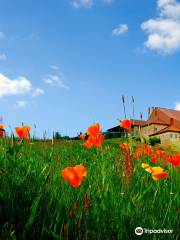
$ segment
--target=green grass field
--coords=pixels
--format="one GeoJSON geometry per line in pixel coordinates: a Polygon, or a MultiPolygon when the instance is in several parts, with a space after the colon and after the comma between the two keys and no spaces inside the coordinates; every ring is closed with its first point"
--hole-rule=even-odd
{"type": "Polygon", "coordinates": [[[81,141],[56,142],[52,147],[51,142],[35,142],[34,144],[16,143],[12,146],[10,141],[1,139],[0,144],[0,223],[1,227],[0,236],[1,240],[11,239],[24,240],[73,239],[88,239],[92,240],[97,239],[115,239],[130,240],[139,238],[142,239],[180,239],[179,231],[180,227],[180,177],[179,168],[168,165],[165,168],[169,174],[168,178],[154,181],[149,173],[145,171],[141,166],[142,163],[150,163],[148,158],[137,160],[133,160],[134,170],[131,178],[127,180],[125,173],[122,174],[121,168],[123,159],[123,155],[119,146],[119,141],[105,141],[100,148],[87,149],[83,146],[81,141]],[[61,177],[61,171],[68,166],[73,166],[81,163],[86,167],[88,171],[87,175],[79,188],[75,189],[61,177]],[[134,231],[137,226],[149,229],[173,229],[173,234],[144,234],[141,236],[136,236],[134,231]]]}

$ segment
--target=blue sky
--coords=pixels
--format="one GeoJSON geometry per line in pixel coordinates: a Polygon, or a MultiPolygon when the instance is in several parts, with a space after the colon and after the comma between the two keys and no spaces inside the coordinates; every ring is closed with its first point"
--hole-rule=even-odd
{"type": "Polygon", "coordinates": [[[131,95],[135,97],[135,116],[138,120],[139,111],[143,113],[144,120],[147,116],[147,110],[149,106],[156,106],[180,110],[180,24],[180,2],[175,0],[153,0],[149,1],[141,0],[136,1],[132,0],[44,0],[33,1],[13,0],[13,5],[11,0],[0,0],[0,107],[0,114],[8,130],[23,123],[32,126],[32,132],[35,123],[37,127],[36,132],[40,137],[45,129],[50,136],[53,131],[58,131],[65,135],[75,136],[80,131],[84,132],[90,124],[99,122],[104,130],[117,125],[119,120],[124,117],[122,104],[120,100],[121,95],[125,95],[127,116],[132,117],[131,95]]]}

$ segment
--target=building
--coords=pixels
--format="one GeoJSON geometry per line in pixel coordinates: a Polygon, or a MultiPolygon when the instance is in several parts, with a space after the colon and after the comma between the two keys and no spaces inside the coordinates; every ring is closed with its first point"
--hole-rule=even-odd
{"type": "Polygon", "coordinates": [[[160,138],[161,142],[162,145],[170,144],[172,143],[177,145],[180,144],[180,111],[176,110],[161,108],[156,107],[154,108],[153,108],[151,113],[148,119],[143,125],[141,129],[142,135],[143,137],[147,138],[152,137],[156,137],[160,138]]]}
{"type": "MultiPolygon", "coordinates": [[[[114,137],[121,137],[126,136],[126,132],[122,127],[121,128],[119,124],[118,126],[108,129],[107,131],[109,138],[114,137]]],[[[139,120],[131,119],[132,129],[132,135],[137,137],[140,136],[140,130],[143,125],[146,122],[142,120],[139,120]]]]}
{"type": "MultiPolygon", "coordinates": [[[[180,145],[180,110],[176,110],[161,108],[156,107],[151,109],[151,112],[147,121],[137,120],[135,120],[131,119],[132,127],[132,136],[139,137],[143,137],[147,139],[151,137],[156,137],[160,138],[162,146],[163,145],[171,144],[180,145]]],[[[107,131],[115,134],[116,133],[123,133],[123,129],[119,126],[112,128],[107,130],[107,131]]]]}

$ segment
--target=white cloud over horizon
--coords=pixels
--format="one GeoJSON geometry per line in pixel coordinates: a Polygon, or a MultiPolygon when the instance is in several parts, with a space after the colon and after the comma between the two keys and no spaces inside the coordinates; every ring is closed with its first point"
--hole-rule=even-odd
{"type": "Polygon", "coordinates": [[[144,22],[141,25],[141,29],[147,33],[148,37],[148,38],[145,43],[145,47],[155,51],[162,54],[171,54],[175,52],[180,49],[180,3],[176,0],[157,0],[157,5],[158,17],[144,22]]]}
{"type": "Polygon", "coordinates": [[[118,36],[122,34],[123,34],[128,31],[128,25],[126,24],[119,24],[118,27],[112,30],[112,35],[114,36],[118,36]]]}
{"type": "Polygon", "coordinates": [[[16,95],[31,94],[33,97],[34,93],[36,97],[38,95],[44,93],[44,91],[43,89],[33,88],[32,84],[31,83],[26,77],[20,76],[14,79],[11,79],[1,73],[0,74],[0,97],[3,97],[11,95],[16,95]]]}
{"type": "Polygon", "coordinates": [[[175,105],[175,110],[179,110],[180,112],[180,102],[177,102],[175,105]]]}
{"type": "Polygon", "coordinates": [[[61,77],[57,75],[47,75],[49,76],[45,79],[44,80],[45,83],[50,85],[53,86],[54,86],[65,89],[69,89],[69,86],[66,85],[61,77]]]}

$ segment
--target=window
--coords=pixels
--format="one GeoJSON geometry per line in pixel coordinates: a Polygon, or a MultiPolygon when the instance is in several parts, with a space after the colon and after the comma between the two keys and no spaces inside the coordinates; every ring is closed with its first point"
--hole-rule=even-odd
{"type": "Polygon", "coordinates": [[[154,132],[157,132],[158,129],[156,128],[154,128],[154,132]]]}
{"type": "Polygon", "coordinates": [[[171,138],[173,138],[173,134],[171,132],[170,137],[171,138]]]}

